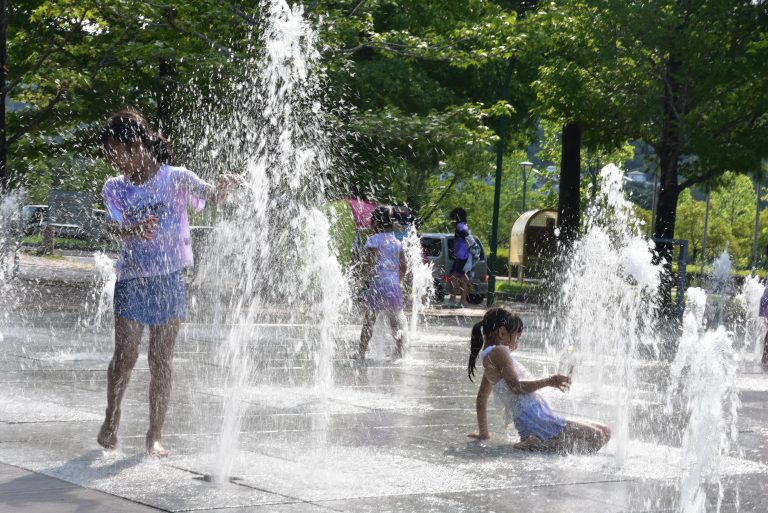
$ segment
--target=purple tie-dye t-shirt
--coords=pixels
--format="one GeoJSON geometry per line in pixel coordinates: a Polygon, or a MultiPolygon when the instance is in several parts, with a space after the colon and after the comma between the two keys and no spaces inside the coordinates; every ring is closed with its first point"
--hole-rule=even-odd
{"type": "Polygon", "coordinates": [[[135,237],[123,241],[122,252],[117,264],[117,279],[121,280],[170,274],[193,264],[193,259],[187,210],[190,204],[198,211],[204,207],[206,192],[214,188],[186,168],[163,165],[151,179],[143,184],[133,184],[122,175],[108,179],[102,190],[107,213],[107,220],[128,227],[134,226],[154,214],[158,219],[157,229],[151,240],[135,237]]]}

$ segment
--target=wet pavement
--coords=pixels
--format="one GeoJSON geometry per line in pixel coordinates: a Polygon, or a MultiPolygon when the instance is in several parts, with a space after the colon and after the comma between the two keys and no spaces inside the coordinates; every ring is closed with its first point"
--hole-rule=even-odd
{"type": "MultiPolygon", "coordinates": [[[[316,387],[313,348],[304,342],[313,336],[312,326],[265,323],[248,326],[253,338],[248,350],[253,360],[252,374],[241,390],[244,407],[237,455],[217,453],[227,392],[216,353],[228,334],[194,318],[183,326],[175,353],[175,383],[163,441],[174,453],[164,461],[145,457],[143,446],[148,417],[146,343],[125,396],[119,450],[105,452],[94,441],[105,407],[106,367],[112,354],[111,318],[97,315],[99,291],[91,289],[92,280],[50,283],[28,274],[16,288],[14,304],[5,303],[0,333],[0,512],[62,511],[373,512],[449,511],[604,512],[676,511],[680,465],[680,416],[666,413],[663,390],[667,365],[656,362],[639,362],[633,427],[625,461],[617,461],[615,440],[594,456],[561,456],[520,452],[511,447],[517,435],[503,429],[500,412],[490,411],[493,440],[481,444],[464,436],[477,427],[473,408],[477,387],[465,378],[469,327],[481,310],[440,317],[431,314],[420,334],[412,335],[405,360],[391,361],[392,343],[379,324],[370,359],[361,364],[351,359],[361,327],[350,317],[337,331],[333,386],[326,390],[316,387]],[[210,475],[225,464],[232,469],[225,478],[213,483],[210,475]]],[[[764,512],[768,501],[768,375],[761,366],[747,361],[740,363],[739,449],[721,461],[722,512],[764,512]]],[[[577,369],[573,388],[566,394],[544,392],[560,413],[612,422],[615,412],[610,390],[597,391],[587,385],[596,369],[577,369]]],[[[520,307],[527,325],[519,358],[534,374],[552,373],[556,368],[544,350],[548,334],[541,309],[520,307]]],[[[710,485],[707,511],[715,511],[718,489],[710,485]]]]}

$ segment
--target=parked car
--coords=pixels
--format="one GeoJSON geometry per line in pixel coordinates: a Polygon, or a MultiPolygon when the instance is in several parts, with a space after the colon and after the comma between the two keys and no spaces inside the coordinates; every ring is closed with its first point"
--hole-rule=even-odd
{"type": "Polygon", "coordinates": [[[26,205],[22,207],[21,217],[24,235],[32,235],[41,233],[42,229],[48,218],[48,205],[26,205]]]}
{"type": "MultiPolygon", "coordinates": [[[[101,209],[91,209],[90,215],[84,218],[78,219],[78,223],[60,224],[54,225],[54,232],[56,236],[100,240],[108,237],[104,226],[105,220],[105,211],[101,209]]],[[[32,235],[41,234],[45,226],[49,221],[49,205],[26,205],[22,207],[21,217],[24,235],[32,235]]]]}
{"type": "MultiPolygon", "coordinates": [[[[432,233],[421,234],[421,244],[425,256],[433,265],[434,291],[434,299],[441,302],[446,294],[450,294],[450,287],[449,278],[446,273],[451,269],[454,259],[454,234],[432,233]]],[[[488,270],[485,252],[481,242],[476,239],[481,248],[480,257],[473,265],[472,271],[468,275],[468,301],[472,304],[481,304],[488,292],[488,270]]]]}

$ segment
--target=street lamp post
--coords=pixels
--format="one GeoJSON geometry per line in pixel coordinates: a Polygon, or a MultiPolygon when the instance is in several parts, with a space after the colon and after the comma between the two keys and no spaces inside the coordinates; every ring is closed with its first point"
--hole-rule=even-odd
{"type": "Polygon", "coordinates": [[[527,183],[527,179],[533,169],[533,163],[528,161],[518,163],[521,170],[523,180],[522,201],[522,212],[524,213],[526,210],[526,199],[527,183]]]}

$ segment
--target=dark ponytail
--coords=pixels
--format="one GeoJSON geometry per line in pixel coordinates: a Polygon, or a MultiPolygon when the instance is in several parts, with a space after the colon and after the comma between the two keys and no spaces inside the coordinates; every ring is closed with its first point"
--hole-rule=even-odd
{"type": "Polygon", "coordinates": [[[126,109],[114,113],[108,120],[101,133],[101,144],[117,143],[129,145],[138,140],[154,157],[158,163],[166,163],[171,159],[170,144],[167,138],[160,133],[153,130],[147,120],[138,112],[130,109],[126,109]]]}
{"type": "Polygon", "coordinates": [[[472,328],[470,346],[470,354],[467,371],[468,373],[468,378],[472,381],[475,373],[476,361],[478,355],[482,349],[484,343],[482,333],[482,327],[483,323],[482,321],[475,324],[472,328]]]}
{"type": "Polygon", "coordinates": [[[468,363],[468,377],[472,382],[474,375],[477,357],[484,345],[484,338],[502,327],[506,327],[511,333],[519,333],[523,331],[523,322],[521,318],[504,307],[496,307],[488,310],[481,321],[475,324],[472,329],[470,345],[470,355],[468,363]]]}

